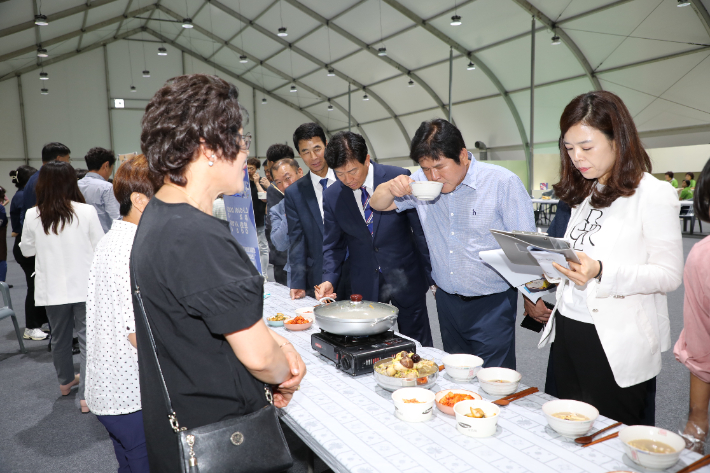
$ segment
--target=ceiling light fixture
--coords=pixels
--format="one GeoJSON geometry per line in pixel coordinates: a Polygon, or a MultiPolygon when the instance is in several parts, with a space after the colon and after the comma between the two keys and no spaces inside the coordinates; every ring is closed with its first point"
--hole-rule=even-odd
{"type": "Polygon", "coordinates": [[[40,26],[45,26],[49,25],[47,16],[42,14],[37,14],[39,15],[35,15],[35,25],[40,26]]]}
{"type": "Polygon", "coordinates": [[[37,50],[37,57],[45,58],[48,57],[48,51],[40,46],[37,50]]]}
{"type": "Polygon", "coordinates": [[[40,72],[39,76],[40,80],[47,80],[49,79],[48,74],[47,72],[40,72]]]}
{"type": "Polygon", "coordinates": [[[41,94],[44,95],[48,95],[49,91],[47,88],[42,88],[41,90],[41,94]]]}
{"type": "Polygon", "coordinates": [[[193,23],[191,18],[184,18],[182,22],[182,27],[188,29],[190,29],[194,27],[193,23]]]}
{"type": "Polygon", "coordinates": [[[475,70],[476,68],[475,64],[473,62],[469,62],[469,64],[467,66],[467,70],[475,70]]]}
{"type": "Polygon", "coordinates": [[[455,15],[451,17],[451,21],[450,25],[453,26],[458,26],[462,24],[461,19],[462,18],[458,15],[455,15]]]}
{"type": "Polygon", "coordinates": [[[285,37],[288,36],[287,29],[286,27],[279,27],[278,30],[277,36],[281,37],[285,37]]]}
{"type": "Polygon", "coordinates": [[[246,55],[240,55],[239,60],[240,58],[240,63],[247,63],[248,61],[248,59],[246,55]]]}
{"type": "Polygon", "coordinates": [[[150,76],[150,71],[146,70],[142,71],[142,77],[147,78],[151,77],[150,76]]]}
{"type": "Polygon", "coordinates": [[[366,94],[364,95],[363,96],[363,101],[367,101],[369,100],[369,96],[366,94]]]}
{"type": "Polygon", "coordinates": [[[408,87],[413,87],[415,84],[413,80],[411,78],[408,82],[408,87]]]}
{"type": "Polygon", "coordinates": [[[332,104],[329,104],[327,108],[327,109],[329,112],[334,110],[334,108],[332,104]]]}
{"type": "Polygon", "coordinates": [[[164,47],[159,47],[158,50],[158,55],[161,56],[167,56],[167,49],[164,47]]]}
{"type": "Polygon", "coordinates": [[[336,75],[335,74],[334,69],[330,68],[329,67],[327,74],[328,77],[332,77],[336,75]]]}
{"type": "Polygon", "coordinates": [[[685,7],[691,5],[691,2],[686,0],[678,0],[677,2],[677,6],[680,7],[685,7]]]}
{"type": "Polygon", "coordinates": [[[552,38],[552,45],[557,45],[561,44],[561,40],[559,36],[556,33],[552,38]]]}
{"type": "Polygon", "coordinates": [[[290,88],[290,92],[297,92],[297,89],[295,85],[292,85],[290,88]]]}
{"type": "Polygon", "coordinates": [[[130,91],[133,93],[137,92],[136,91],[136,87],[132,85],[130,88],[130,91]]]}
{"type": "Polygon", "coordinates": [[[269,103],[267,102],[267,98],[262,98],[262,102],[261,100],[262,105],[269,103]]]}
{"type": "Polygon", "coordinates": [[[380,47],[382,48],[378,48],[378,56],[387,56],[387,51],[385,47],[380,47]]]}

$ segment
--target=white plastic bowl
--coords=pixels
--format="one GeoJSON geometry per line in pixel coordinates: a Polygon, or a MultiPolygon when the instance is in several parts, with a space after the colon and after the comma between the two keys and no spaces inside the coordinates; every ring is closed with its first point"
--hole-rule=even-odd
{"type": "Polygon", "coordinates": [[[456,381],[460,381],[467,382],[471,381],[482,367],[483,361],[480,357],[468,354],[450,354],[443,357],[442,361],[445,366],[446,371],[449,376],[456,381]]]}
{"type": "Polygon", "coordinates": [[[408,422],[423,422],[429,420],[433,415],[433,410],[435,399],[435,395],[432,391],[422,388],[412,387],[399,389],[392,393],[392,397],[395,407],[395,416],[401,420],[408,422]],[[420,403],[405,403],[403,399],[417,399],[420,403]]]}
{"type": "Polygon", "coordinates": [[[304,318],[308,318],[312,320],[314,319],[314,308],[312,307],[302,307],[295,310],[296,316],[300,315],[304,317],[304,318]]]}
{"type": "Polygon", "coordinates": [[[443,183],[434,181],[416,181],[410,183],[412,194],[420,200],[425,201],[434,200],[440,194],[443,187],[443,183]]]}
{"type": "Polygon", "coordinates": [[[458,431],[465,435],[472,437],[488,437],[495,433],[498,420],[500,416],[500,409],[496,404],[481,400],[468,400],[459,402],[454,405],[454,411],[457,423],[456,427],[458,431]],[[470,408],[481,408],[487,417],[483,418],[473,418],[465,416],[466,413],[470,413],[470,408]]]}
{"type": "Polygon", "coordinates": [[[516,371],[506,368],[495,367],[491,368],[482,368],[477,373],[477,377],[480,385],[483,390],[490,395],[501,396],[512,394],[516,391],[520,382],[522,375],[516,371]],[[490,382],[494,380],[504,380],[509,381],[504,383],[496,382],[490,382]]]}
{"type": "Polygon", "coordinates": [[[599,411],[592,405],[582,402],[574,400],[554,400],[543,404],[542,409],[548,423],[552,429],[566,437],[578,437],[586,435],[591,429],[595,421],[599,415],[599,411]],[[553,416],[553,414],[562,412],[571,412],[580,414],[589,418],[589,421],[574,421],[561,419],[553,416]]]}
{"type": "Polygon", "coordinates": [[[638,464],[646,468],[656,469],[661,470],[669,468],[677,462],[685,446],[685,440],[675,433],[655,427],[637,425],[626,427],[620,431],[619,438],[622,442],[625,452],[629,458],[638,464]],[[673,453],[663,454],[646,452],[637,448],[630,446],[628,442],[640,439],[647,439],[662,442],[677,450],[673,453]]]}

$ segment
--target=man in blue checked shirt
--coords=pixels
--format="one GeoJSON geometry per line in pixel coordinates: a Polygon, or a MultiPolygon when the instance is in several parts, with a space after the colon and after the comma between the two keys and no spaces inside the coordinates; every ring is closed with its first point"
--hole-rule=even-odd
{"type": "Polygon", "coordinates": [[[444,350],[450,353],[469,353],[482,357],[485,367],[503,367],[515,369],[515,326],[518,293],[499,274],[482,262],[478,252],[499,248],[489,229],[535,231],[534,216],[530,198],[519,178],[512,172],[502,167],[477,161],[467,150],[461,132],[445,119],[435,119],[421,124],[413,139],[410,157],[422,167],[411,176],[401,175],[379,186],[370,200],[371,208],[379,211],[416,209],[423,227],[431,258],[433,278],[438,288],[435,294],[444,350]],[[410,183],[415,181],[434,181],[443,183],[441,194],[433,200],[422,201],[413,196],[410,183]]]}

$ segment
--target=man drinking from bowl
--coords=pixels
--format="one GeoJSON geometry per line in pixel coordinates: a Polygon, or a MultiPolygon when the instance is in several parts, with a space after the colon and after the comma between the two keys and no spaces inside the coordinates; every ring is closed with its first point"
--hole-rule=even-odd
{"type": "Polygon", "coordinates": [[[401,175],[377,187],[370,201],[372,209],[382,211],[396,210],[400,212],[416,208],[426,237],[432,264],[432,276],[438,288],[435,295],[444,350],[450,353],[470,353],[483,358],[485,367],[503,367],[516,369],[514,327],[517,304],[517,291],[479,258],[479,252],[499,248],[489,229],[535,231],[534,217],[530,198],[519,178],[512,172],[502,167],[477,161],[467,149],[460,131],[445,119],[435,119],[421,124],[413,139],[410,156],[422,168],[411,176],[401,175]],[[416,181],[438,182],[442,184],[441,193],[432,200],[421,200],[413,195],[411,183],[416,181]]]}
{"type": "Polygon", "coordinates": [[[323,281],[316,289],[316,298],[327,296],[333,292],[344,272],[343,266],[348,251],[350,261],[349,278],[353,294],[361,294],[364,300],[392,303],[399,311],[397,320],[399,332],[418,341],[424,346],[433,346],[426,302],[426,293],[431,283],[431,268],[426,241],[417,213],[414,209],[401,212],[374,212],[369,205],[370,197],[378,185],[400,175],[408,176],[410,172],[405,169],[371,162],[364,136],[350,132],[339,132],[333,136],[326,147],[325,160],[339,181],[326,189],[324,195],[323,281]]]}

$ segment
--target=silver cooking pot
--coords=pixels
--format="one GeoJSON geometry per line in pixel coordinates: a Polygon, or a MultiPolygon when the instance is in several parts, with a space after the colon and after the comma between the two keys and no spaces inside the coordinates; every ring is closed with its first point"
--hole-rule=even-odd
{"type": "Polygon", "coordinates": [[[363,301],[361,295],[353,294],[350,301],[340,301],[319,305],[314,308],[315,318],[319,328],[331,333],[341,335],[359,336],[374,335],[387,331],[393,326],[398,316],[398,309],[391,305],[377,302],[363,301]]]}

